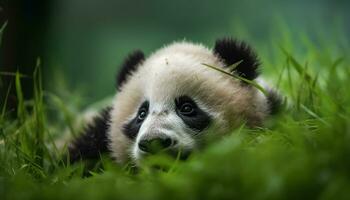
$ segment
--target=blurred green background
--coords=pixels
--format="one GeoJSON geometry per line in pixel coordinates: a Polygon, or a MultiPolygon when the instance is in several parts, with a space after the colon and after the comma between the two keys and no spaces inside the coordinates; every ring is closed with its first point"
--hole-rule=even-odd
{"type": "Polygon", "coordinates": [[[0,0],[0,24],[7,23],[0,48],[0,120],[0,199],[115,199],[242,199],[349,199],[350,183],[350,94],[346,86],[350,84],[350,44],[349,40],[350,26],[350,1],[343,0],[295,1],[260,0],[230,1],[172,1],[52,0],[0,0]],[[64,133],[75,135],[80,129],[75,126],[87,105],[93,107],[92,103],[114,95],[114,76],[124,57],[133,49],[142,49],[148,55],[157,49],[173,41],[186,39],[212,47],[216,39],[223,36],[231,36],[246,41],[257,50],[263,65],[263,76],[286,97],[281,114],[266,121],[266,126],[255,129],[239,128],[223,140],[213,144],[185,162],[175,162],[156,158],[153,163],[168,166],[170,171],[153,170],[152,162],[141,169],[140,173],[134,174],[125,166],[117,166],[109,158],[103,158],[93,167],[89,163],[61,166],[63,150],[53,148],[53,139],[58,138],[64,133]],[[7,100],[2,95],[12,83],[12,92],[7,100]],[[41,62],[41,68],[37,68],[36,76],[32,76],[38,56],[41,62]],[[43,70],[44,90],[42,90],[39,70],[43,70]],[[30,76],[20,76],[17,71],[30,76]],[[22,88],[26,99],[22,99],[22,88]],[[14,73],[18,79],[14,83],[14,73]]]}
{"type": "MultiPolygon", "coordinates": [[[[325,0],[311,1],[297,0],[293,1],[271,0],[262,1],[256,0],[237,1],[227,0],[212,1],[198,0],[189,0],[166,1],[161,0],[145,1],[127,0],[53,0],[39,1],[12,0],[10,1],[1,1],[1,22],[8,21],[7,29],[4,34],[3,45],[1,52],[1,71],[14,71],[18,69],[25,74],[31,74],[35,66],[36,58],[40,56],[45,73],[44,78],[46,89],[62,93],[66,90],[66,97],[78,90],[83,97],[81,104],[87,104],[113,94],[114,90],[114,77],[119,65],[127,54],[134,49],[141,49],[148,55],[153,51],[168,43],[178,40],[186,39],[191,41],[203,43],[211,47],[217,37],[230,36],[245,40],[260,52],[268,53],[279,50],[279,41],[286,37],[295,57],[306,53],[301,44],[305,35],[314,40],[314,44],[318,44],[318,38],[322,36],[322,42],[326,38],[336,37],[338,31],[349,34],[350,1],[344,0],[325,0]]],[[[268,70],[272,65],[275,58],[264,55],[269,60],[263,63],[268,70]]],[[[24,85],[26,96],[31,96],[31,85],[29,81],[24,85]]]]}

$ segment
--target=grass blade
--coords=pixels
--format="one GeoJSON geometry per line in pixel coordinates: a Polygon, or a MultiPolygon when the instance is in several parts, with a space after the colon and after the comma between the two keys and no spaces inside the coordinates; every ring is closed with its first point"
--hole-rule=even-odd
{"type": "Polygon", "coordinates": [[[254,81],[249,80],[239,76],[232,73],[230,73],[218,67],[214,67],[214,66],[207,64],[203,63],[201,64],[210,68],[225,74],[232,77],[233,78],[240,80],[249,84],[261,91],[263,94],[267,96],[268,94],[266,90],[256,82],[254,81]]]}

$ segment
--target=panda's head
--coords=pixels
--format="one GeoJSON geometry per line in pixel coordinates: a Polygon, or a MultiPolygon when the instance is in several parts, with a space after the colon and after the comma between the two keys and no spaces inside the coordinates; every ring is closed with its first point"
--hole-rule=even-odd
{"type": "Polygon", "coordinates": [[[108,136],[111,142],[109,148],[114,158],[119,162],[131,161],[137,164],[143,157],[161,151],[165,151],[171,154],[177,154],[180,150],[184,156],[192,151],[201,147],[209,136],[219,137],[231,132],[235,128],[245,123],[249,126],[259,126],[271,111],[270,104],[270,99],[254,87],[239,80],[205,66],[203,64],[219,67],[228,71],[227,67],[235,63],[240,63],[230,72],[249,80],[255,79],[258,75],[258,62],[256,56],[246,44],[230,39],[217,40],[214,49],[208,49],[201,45],[184,42],[176,42],[157,51],[146,59],[141,51],[134,51],[125,61],[117,78],[118,90],[114,100],[111,115],[111,120],[108,136]]]}

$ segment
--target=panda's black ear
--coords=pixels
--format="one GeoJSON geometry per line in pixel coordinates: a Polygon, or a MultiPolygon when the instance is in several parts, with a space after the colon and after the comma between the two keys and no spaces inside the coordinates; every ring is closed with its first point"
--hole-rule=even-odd
{"type": "Polygon", "coordinates": [[[132,72],[137,70],[137,68],[145,59],[144,53],[140,50],[135,50],[127,56],[120,68],[118,73],[116,77],[116,85],[117,89],[121,89],[119,88],[124,84],[128,77],[132,72]]]}
{"type": "Polygon", "coordinates": [[[238,66],[234,68],[232,72],[234,72],[238,75],[244,78],[251,80],[255,79],[259,74],[258,67],[260,63],[259,62],[256,54],[246,43],[235,40],[231,38],[224,38],[216,40],[215,46],[213,50],[216,55],[223,61],[226,66],[229,66],[239,62],[241,63],[238,66]]]}

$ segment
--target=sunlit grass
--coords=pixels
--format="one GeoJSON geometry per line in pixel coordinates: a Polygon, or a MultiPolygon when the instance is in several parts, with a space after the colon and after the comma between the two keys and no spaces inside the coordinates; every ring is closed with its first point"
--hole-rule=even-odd
{"type": "Polygon", "coordinates": [[[16,117],[12,119],[3,107],[0,120],[0,197],[7,199],[64,199],[68,198],[87,199],[113,198],[120,199],[273,199],[347,199],[350,195],[350,96],[348,87],[350,83],[350,70],[349,51],[343,43],[340,52],[334,44],[327,50],[316,48],[312,41],[304,38],[307,43],[307,55],[298,60],[289,47],[282,42],[276,54],[278,67],[274,70],[267,70],[274,79],[275,86],[281,90],[285,103],[281,113],[267,122],[266,127],[253,130],[242,127],[223,139],[209,146],[200,153],[195,153],[188,161],[184,162],[161,157],[149,161],[136,173],[127,166],[117,166],[107,156],[102,158],[96,166],[89,163],[68,164],[61,160],[63,152],[55,147],[53,140],[64,131],[63,127],[67,127],[72,134],[76,132],[73,124],[77,114],[56,95],[43,89],[40,59],[32,76],[34,98],[28,101],[23,99],[21,80],[22,76],[19,72],[15,74],[5,74],[16,77],[11,86],[16,88],[18,103],[16,117]],[[166,170],[156,170],[149,166],[159,162],[166,170]],[[306,62],[316,58],[323,58],[313,63],[306,62]],[[51,118],[50,114],[63,116],[51,118]],[[333,50],[339,55],[328,54],[333,50]]]}

